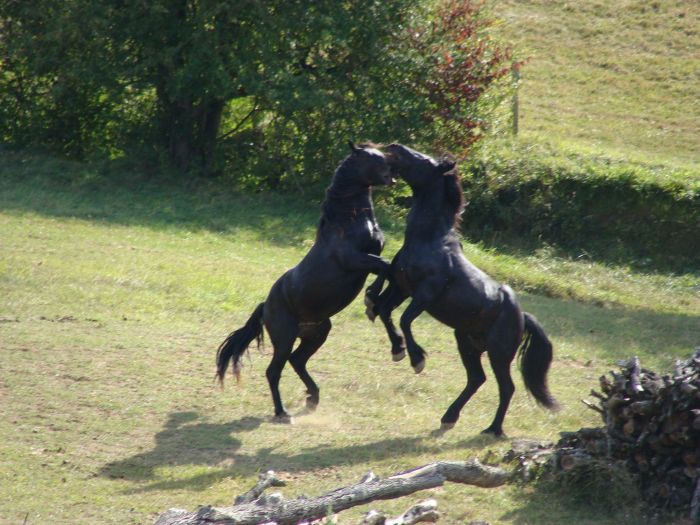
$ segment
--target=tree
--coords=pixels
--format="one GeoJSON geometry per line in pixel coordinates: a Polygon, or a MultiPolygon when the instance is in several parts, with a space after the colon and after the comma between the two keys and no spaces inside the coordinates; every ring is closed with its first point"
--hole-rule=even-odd
{"type": "Polygon", "coordinates": [[[313,2],[297,0],[73,0],[39,0],[29,3],[13,0],[0,0],[0,116],[1,139],[19,144],[39,144],[71,156],[114,155],[145,151],[164,152],[172,164],[183,170],[197,168],[212,174],[228,163],[241,176],[249,173],[271,187],[327,171],[347,139],[400,140],[432,146],[445,139],[445,146],[469,147],[484,113],[483,95],[503,74],[511,57],[482,35],[487,25],[479,15],[480,5],[468,0],[443,0],[434,7],[421,0],[320,0],[313,2]]]}
{"type": "Polygon", "coordinates": [[[115,117],[115,109],[121,101],[117,96],[117,80],[106,57],[108,38],[104,31],[108,23],[98,8],[90,3],[50,1],[28,2],[0,0],[0,122],[0,140],[23,144],[40,144],[72,157],[80,157],[106,149],[107,142],[104,136],[115,117]]]}

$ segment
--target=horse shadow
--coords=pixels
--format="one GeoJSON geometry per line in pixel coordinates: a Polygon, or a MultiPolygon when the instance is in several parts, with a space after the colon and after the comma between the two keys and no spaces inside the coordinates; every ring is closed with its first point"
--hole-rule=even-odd
{"type": "Polygon", "coordinates": [[[495,441],[491,436],[478,435],[448,444],[441,441],[432,433],[382,439],[348,446],[335,446],[331,443],[311,446],[293,454],[279,451],[272,447],[264,447],[250,452],[241,450],[242,441],[237,435],[255,430],[268,419],[247,416],[232,422],[219,424],[208,422],[196,412],[176,412],[169,415],[163,429],[154,436],[155,444],[152,450],[104,465],[99,474],[110,479],[120,479],[133,482],[134,486],[124,491],[128,494],[165,490],[204,490],[225,479],[250,477],[270,469],[293,474],[370,462],[380,462],[387,459],[416,454],[436,454],[450,450],[493,445],[495,441]],[[163,466],[196,465],[214,467],[200,474],[182,479],[158,481],[157,470],[163,466]]]}
{"type": "Polygon", "coordinates": [[[241,441],[235,436],[240,433],[251,431],[259,427],[263,419],[248,416],[226,424],[216,424],[204,421],[197,412],[172,412],[166,421],[163,429],[154,435],[155,447],[147,452],[140,453],[125,459],[108,463],[101,468],[100,475],[114,479],[123,479],[131,481],[143,481],[155,478],[157,467],[193,464],[215,465],[224,464],[232,458],[241,445],[241,441]]]}

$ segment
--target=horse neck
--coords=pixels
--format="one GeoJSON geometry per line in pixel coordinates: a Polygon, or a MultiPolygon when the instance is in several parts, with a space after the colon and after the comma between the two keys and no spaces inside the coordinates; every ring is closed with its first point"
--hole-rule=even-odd
{"type": "Polygon", "coordinates": [[[371,187],[355,183],[353,183],[342,165],[336,172],[332,182],[326,191],[326,197],[322,206],[323,214],[323,218],[331,222],[345,222],[353,219],[361,215],[366,215],[374,220],[374,210],[371,195],[371,187]]]}
{"type": "Polygon", "coordinates": [[[431,239],[448,236],[454,230],[455,221],[454,214],[447,204],[443,184],[434,184],[428,187],[413,191],[413,203],[407,219],[405,240],[409,243],[412,238],[431,239]]]}

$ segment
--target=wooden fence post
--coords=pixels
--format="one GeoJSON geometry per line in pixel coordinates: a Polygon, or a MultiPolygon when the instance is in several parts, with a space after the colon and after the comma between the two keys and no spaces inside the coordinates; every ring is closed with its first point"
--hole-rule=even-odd
{"type": "Polygon", "coordinates": [[[514,87],[514,91],[512,101],[512,133],[514,136],[518,136],[519,126],[519,101],[518,96],[520,80],[520,64],[516,63],[512,67],[512,75],[514,87]]]}

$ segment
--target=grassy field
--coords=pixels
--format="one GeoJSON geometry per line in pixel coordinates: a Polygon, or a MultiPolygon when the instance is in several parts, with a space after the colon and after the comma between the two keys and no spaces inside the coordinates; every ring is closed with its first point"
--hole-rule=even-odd
{"type": "MultiPolygon", "coordinates": [[[[497,392],[492,377],[466,408],[456,429],[439,438],[430,436],[445,408],[464,386],[465,378],[450,330],[421,316],[415,334],[430,353],[426,372],[415,377],[407,362],[392,363],[383,329],[366,321],[360,299],[336,317],[329,340],[309,366],[321,387],[321,404],[316,414],[299,417],[291,427],[271,424],[272,406],[264,376],[271,349],[251,350],[240,387],[230,380],[223,392],[214,383],[214,354],[221,339],[246,319],[280,273],[297,262],[312,242],[319,205],[280,195],[239,196],[215,186],[146,183],[113,174],[110,184],[84,166],[46,162],[39,157],[3,155],[0,184],[0,405],[0,524],[151,523],[159,512],[173,506],[193,509],[202,504],[225,505],[253,484],[258,472],[274,468],[290,482],[285,495],[314,494],[354,482],[370,468],[381,476],[441,458],[499,460],[510,444],[479,435],[494,415],[497,392]]],[[[637,354],[646,367],[667,370],[676,357],[686,357],[700,341],[700,276],[666,274],[555,256],[547,249],[519,257],[466,244],[471,260],[518,288],[525,308],[538,316],[556,345],[550,386],[564,407],[553,415],[536,408],[516,374],[517,390],[504,426],[509,437],[556,439],[559,431],[600,424],[597,416],[580,402],[617,360],[637,354]]],[[[640,523],[636,513],[576,507],[528,487],[510,486],[491,490],[450,486],[372,507],[398,512],[422,496],[437,497],[447,524],[482,519],[492,523],[583,524],[640,523]]],[[[293,411],[300,412],[305,393],[301,382],[287,369],[282,382],[282,395],[293,411]]],[[[380,209],[390,242],[387,256],[399,246],[402,224],[380,209]]],[[[364,508],[346,512],[343,522],[354,523],[364,508]]]]}
{"type": "Polygon", "coordinates": [[[700,164],[700,56],[697,51],[700,47],[700,3],[681,0],[625,0],[618,2],[599,0],[576,2],[560,0],[506,0],[492,3],[492,10],[501,21],[499,30],[503,37],[514,44],[520,56],[529,58],[529,62],[522,70],[520,131],[523,138],[535,142],[551,142],[561,149],[600,154],[631,160],[689,167],[696,170],[700,164]]]}

